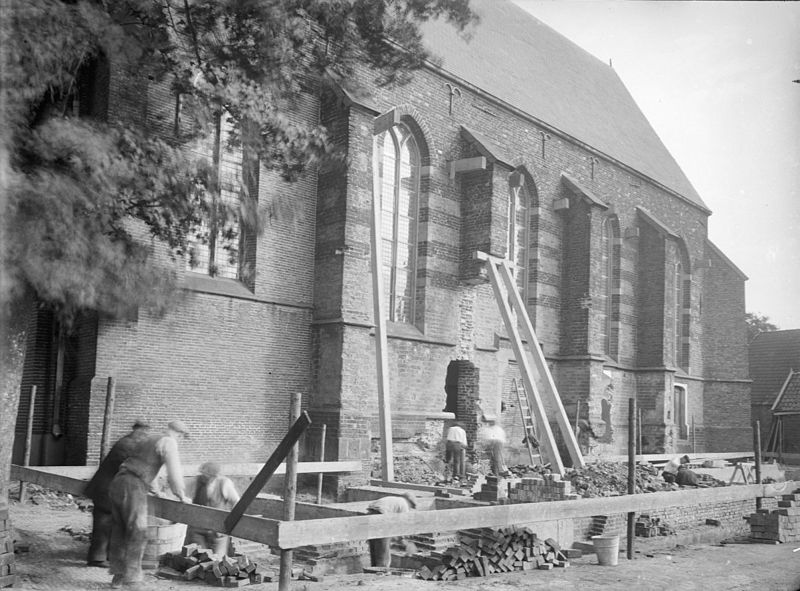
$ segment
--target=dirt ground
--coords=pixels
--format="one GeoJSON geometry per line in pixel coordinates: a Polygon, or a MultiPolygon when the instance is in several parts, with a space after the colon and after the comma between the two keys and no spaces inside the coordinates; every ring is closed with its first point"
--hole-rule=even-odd
{"type": "MultiPolygon", "coordinates": [[[[426,591],[443,588],[470,591],[501,591],[525,589],[558,590],[588,589],[665,590],[669,589],[714,591],[726,590],[800,591],[800,544],[773,545],[742,543],[680,547],[670,550],[647,550],[646,540],[641,541],[634,559],[630,561],[621,553],[618,566],[599,566],[594,554],[572,561],[570,568],[545,571],[529,571],[449,582],[434,582],[394,575],[359,574],[326,576],[322,582],[292,581],[292,591],[334,591],[344,589],[384,591],[426,591]]],[[[45,591],[78,591],[110,588],[110,576],[105,569],[85,567],[85,559],[88,543],[85,534],[91,527],[91,514],[69,503],[20,504],[11,500],[10,515],[20,542],[29,544],[29,551],[16,554],[16,566],[19,582],[15,588],[45,591]]],[[[190,582],[157,579],[153,570],[146,571],[146,590],[151,591],[208,591],[209,585],[190,582]]],[[[263,591],[277,591],[277,582],[245,587],[263,591]]]]}

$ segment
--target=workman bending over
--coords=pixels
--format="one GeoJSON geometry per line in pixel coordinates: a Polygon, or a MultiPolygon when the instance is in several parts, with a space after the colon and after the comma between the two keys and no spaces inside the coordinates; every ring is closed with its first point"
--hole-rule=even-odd
{"type": "Polygon", "coordinates": [[[184,503],[192,502],[185,494],[183,475],[178,450],[178,440],[189,436],[188,428],[180,421],[171,421],[165,433],[147,437],[123,463],[110,485],[109,491],[112,513],[112,526],[109,557],[110,571],[113,576],[111,588],[119,588],[125,585],[137,586],[143,579],[141,564],[146,543],[148,520],[147,495],[162,466],[166,466],[168,481],[173,493],[184,503]]]}
{"type": "Polygon", "coordinates": [[[662,478],[669,483],[675,483],[677,473],[681,466],[690,462],[690,458],[687,454],[682,456],[677,456],[669,460],[662,470],[662,478]]]}
{"type": "Polygon", "coordinates": [[[111,501],[109,495],[109,486],[122,464],[149,435],[149,425],[142,420],[137,420],[132,427],[132,431],[117,441],[103,459],[94,475],[87,485],[84,494],[93,501],[93,519],[91,540],[87,560],[87,566],[108,567],[108,552],[112,523],[111,501]]]}
{"type": "MultiPolygon", "coordinates": [[[[200,466],[193,503],[229,511],[238,503],[240,496],[231,479],[222,475],[220,465],[214,462],[206,462],[200,466]]],[[[229,555],[231,536],[211,530],[188,526],[185,544],[197,543],[201,547],[210,549],[219,556],[229,555]]]]}
{"type": "MultiPolygon", "coordinates": [[[[409,492],[405,492],[402,496],[387,496],[376,500],[368,506],[367,512],[371,514],[379,514],[402,513],[408,512],[416,508],[416,499],[413,494],[409,492]]],[[[369,540],[371,561],[372,566],[384,567],[389,568],[391,565],[391,552],[390,550],[391,538],[374,538],[369,540]]]]}

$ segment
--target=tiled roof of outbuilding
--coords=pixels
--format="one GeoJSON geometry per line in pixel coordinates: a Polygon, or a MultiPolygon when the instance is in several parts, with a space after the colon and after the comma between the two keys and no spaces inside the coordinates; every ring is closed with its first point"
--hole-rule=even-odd
{"type": "Polygon", "coordinates": [[[749,347],[749,367],[750,377],[753,381],[751,387],[752,404],[772,404],[784,383],[791,370],[800,371],[800,329],[794,329],[760,333],[751,343],[749,347]]]}
{"type": "Polygon", "coordinates": [[[508,0],[471,0],[470,5],[482,20],[467,43],[454,28],[439,21],[427,23],[423,28],[426,45],[441,58],[444,70],[540,121],[586,144],[661,184],[707,211],[707,207],[649,123],[613,69],[508,0]]]}
{"type": "Polygon", "coordinates": [[[796,413],[800,414],[800,371],[795,371],[790,375],[785,383],[783,388],[776,399],[772,409],[773,413],[796,413]]]}

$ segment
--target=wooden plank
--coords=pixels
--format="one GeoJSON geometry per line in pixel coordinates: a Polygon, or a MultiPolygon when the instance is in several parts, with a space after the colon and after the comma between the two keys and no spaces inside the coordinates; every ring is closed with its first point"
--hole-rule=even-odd
{"type": "Polygon", "coordinates": [[[100,455],[100,460],[104,459],[111,447],[110,439],[111,427],[115,402],[115,378],[109,375],[107,382],[107,387],[105,407],[103,426],[101,438],[100,455]]]}
{"type": "Polygon", "coordinates": [[[369,482],[371,486],[377,486],[386,488],[390,488],[412,490],[423,492],[430,492],[434,493],[443,491],[458,495],[464,495],[470,492],[462,488],[452,487],[446,487],[398,482],[391,482],[378,479],[371,479],[369,482]]]}
{"type": "MultiPolygon", "coordinates": [[[[753,458],[755,453],[751,450],[742,452],[702,452],[695,454],[690,454],[691,459],[691,463],[700,463],[705,460],[720,459],[727,459],[725,460],[753,458]]],[[[667,454],[646,454],[638,456],[638,460],[653,463],[658,463],[665,462],[676,456],[685,454],[684,452],[676,453],[667,454]]],[[[627,461],[627,455],[610,455],[599,457],[591,457],[587,458],[587,462],[603,461],[622,462],[627,461]]],[[[800,459],[800,453],[796,456],[800,459]]]]}
{"type": "Polygon", "coordinates": [[[57,490],[75,495],[83,495],[84,490],[88,481],[67,476],[55,473],[49,473],[38,468],[27,467],[11,464],[10,479],[23,481],[35,484],[40,486],[57,490]]]}
{"type": "Polygon", "coordinates": [[[519,294],[507,260],[494,259],[486,262],[491,265],[499,263],[503,269],[502,277],[505,282],[507,290],[514,306],[518,311],[523,335],[528,342],[531,353],[529,357],[532,361],[538,374],[544,383],[543,394],[555,411],[557,423],[561,430],[564,441],[570,455],[574,467],[583,467],[585,463],[576,438],[571,426],[554,381],[527,313],[527,308],[519,294]]]}
{"type": "Polygon", "coordinates": [[[783,494],[796,488],[796,482],[698,489],[563,501],[427,511],[414,511],[402,514],[378,515],[279,523],[277,545],[282,548],[342,542],[372,538],[404,536],[433,531],[454,531],[467,529],[532,523],[598,515],[624,514],[630,511],[640,512],[671,507],[744,500],[783,494]]]}
{"type": "MultiPolygon", "coordinates": [[[[24,466],[29,466],[30,462],[30,454],[32,443],[32,430],[34,418],[35,399],[36,399],[37,386],[33,385],[31,388],[31,392],[29,402],[29,410],[26,431],[26,437],[24,446],[23,461],[24,466]]],[[[19,503],[25,503],[27,499],[27,485],[25,481],[20,481],[19,496],[19,503]]]]}
{"type": "MultiPolygon", "coordinates": [[[[295,520],[301,520],[320,519],[363,515],[365,511],[354,511],[340,508],[301,502],[296,502],[295,507],[295,520]]],[[[283,499],[258,497],[251,502],[248,514],[261,516],[273,519],[280,520],[282,516],[284,503],[283,499]]]]}
{"type": "MultiPolygon", "coordinates": [[[[284,483],[284,508],[282,518],[287,521],[293,521],[295,517],[295,511],[297,484],[297,469],[299,446],[296,440],[290,448],[286,460],[287,471],[284,483]]],[[[280,553],[279,578],[279,591],[289,591],[292,573],[293,553],[292,549],[282,549],[280,553]]],[[[300,419],[302,395],[299,393],[294,393],[291,398],[290,409],[290,425],[300,419]]]]}
{"type": "MultiPolygon", "coordinates": [[[[507,330],[510,336],[510,340],[526,389],[533,397],[533,404],[530,409],[535,412],[541,438],[540,443],[544,449],[546,458],[550,461],[552,471],[564,475],[564,467],[544,408],[542,399],[535,382],[529,358],[522,346],[520,335],[505,294],[501,288],[501,282],[495,263],[491,259],[486,261],[486,265],[495,297],[507,330]]],[[[516,292],[516,286],[512,291],[516,292]]]]}
{"type": "MultiPolygon", "coordinates": [[[[150,496],[149,502],[155,516],[199,527],[220,531],[224,530],[224,519],[228,515],[227,511],[150,496]]],[[[86,485],[85,481],[57,474],[49,474],[33,468],[11,465],[11,479],[17,480],[22,478],[28,482],[49,488],[77,495],[82,494],[86,485]]],[[[232,533],[237,537],[271,545],[276,545],[278,520],[246,515],[239,522],[232,533]]]]}
{"type": "Polygon", "coordinates": [[[304,411],[300,417],[289,430],[272,454],[262,469],[250,484],[238,502],[232,509],[225,521],[226,527],[222,531],[231,532],[239,519],[243,516],[250,503],[258,494],[297,441],[311,423],[308,413],[304,411]]]}
{"type": "MultiPolygon", "coordinates": [[[[150,496],[149,505],[155,516],[177,522],[215,531],[225,531],[226,525],[226,518],[230,515],[227,511],[193,504],[183,503],[169,499],[159,498],[150,496]]],[[[273,546],[276,545],[278,520],[271,519],[249,515],[242,515],[231,532],[233,536],[273,546]]]]}
{"type": "MultiPolygon", "coordinates": [[[[348,461],[308,462],[298,462],[298,474],[315,473],[335,473],[358,472],[363,471],[363,463],[359,460],[352,460],[348,461]]],[[[97,470],[96,466],[36,466],[32,467],[39,471],[79,479],[90,479],[97,470]]],[[[263,467],[264,463],[254,462],[252,463],[231,463],[222,465],[224,474],[229,477],[240,476],[247,476],[252,477],[257,475],[263,467]]],[[[183,471],[186,478],[195,478],[195,474],[199,473],[200,464],[183,464],[183,471]]],[[[281,463],[275,471],[275,475],[285,474],[285,463],[281,463]]]]}
{"type": "MultiPolygon", "coordinates": [[[[383,480],[394,481],[392,426],[391,419],[391,402],[388,361],[388,343],[386,329],[386,302],[384,301],[382,244],[383,238],[381,230],[382,216],[381,193],[381,181],[377,171],[373,169],[372,210],[372,223],[370,229],[370,269],[372,277],[373,320],[375,327],[376,370],[378,399],[379,425],[381,440],[381,473],[383,480]]],[[[383,151],[378,149],[377,136],[373,140],[373,167],[377,166],[378,159],[383,151]]]]}

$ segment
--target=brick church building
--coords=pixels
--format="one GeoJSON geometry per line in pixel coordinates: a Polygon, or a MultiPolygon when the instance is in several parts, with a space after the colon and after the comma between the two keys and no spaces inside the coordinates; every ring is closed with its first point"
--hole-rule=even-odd
{"type": "MultiPolygon", "coordinates": [[[[329,80],[299,97],[293,115],[325,124],[347,151],[348,166],[313,170],[291,185],[263,171],[258,177],[258,201],[268,220],[263,235],[241,235],[237,258],[211,257],[203,245],[180,271],[184,297],[176,309],[159,319],[143,308],[123,321],[91,315],[68,338],[56,339],[51,319],[41,313],[31,322],[14,459],[20,461],[31,385],[37,385],[32,464],[92,464],[98,460],[109,376],[116,381],[111,437],[121,436],[138,416],[160,427],[179,417],[197,433],[183,460],[264,461],[287,430],[290,394],[300,392],[313,423],[303,442],[304,459],[317,459],[322,424],[327,425],[326,460],[373,460],[379,435],[370,243],[373,191],[380,195],[392,432],[396,441],[420,441],[434,450],[450,420],[464,421],[472,441],[482,422],[494,419],[506,427],[512,446],[521,436],[520,415],[512,382],[520,373],[494,296],[476,250],[508,259],[571,423],[579,412],[595,432],[584,451],[592,455],[623,453],[628,443],[628,399],[635,398],[641,411],[644,453],[748,450],[752,441],[742,272],[707,238],[710,211],[644,117],[614,70],[514,5],[503,0],[471,0],[481,20],[468,43],[442,22],[425,25],[425,39],[442,61],[422,68],[406,86],[377,89],[366,70],[346,81],[329,80]]],[[[111,68],[108,77],[107,119],[148,118],[156,132],[173,119],[175,101],[166,88],[151,87],[143,107],[140,80],[111,68]]],[[[242,154],[225,152],[220,162],[227,189],[241,181],[242,154]]]]}

